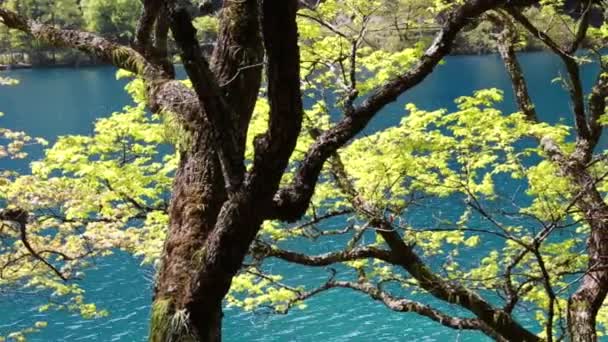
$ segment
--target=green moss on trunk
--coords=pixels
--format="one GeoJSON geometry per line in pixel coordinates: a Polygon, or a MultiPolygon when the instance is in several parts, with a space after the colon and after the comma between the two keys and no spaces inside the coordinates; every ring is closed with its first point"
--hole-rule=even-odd
{"type": "Polygon", "coordinates": [[[169,333],[171,329],[172,303],[169,299],[156,299],[152,305],[150,329],[149,342],[164,342],[169,341],[169,333]]]}
{"type": "Polygon", "coordinates": [[[194,337],[194,333],[190,328],[190,320],[189,313],[184,309],[180,310],[176,310],[171,300],[167,299],[156,299],[152,306],[149,342],[195,342],[200,340],[194,337]]]}

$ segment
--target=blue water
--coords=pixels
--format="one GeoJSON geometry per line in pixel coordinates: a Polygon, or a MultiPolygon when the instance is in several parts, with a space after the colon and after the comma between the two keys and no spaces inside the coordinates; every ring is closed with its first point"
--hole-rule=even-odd
{"type": "MultiPolygon", "coordinates": [[[[269,315],[262,312],[245,313],[235,309],[227,309],[224,322],[225,341],[407,341],[487,341],[480,333],[449,330],[429,320],[412,314],[394,313],[365,296],[344,290],[336,290],[310,300],[306,310],[295,310],[284,316],[269,315]]],[[[108,258],[98,260],[82,282],[89,299],[111,312],[109,317],[95,320],[85,320],[78,316],[62,312],[37,313],[35,307],[45,300],[31,294],[0,294],[0,335],[30,325],[36,321],[49,321],[49,326],[40,333],[28,336],[30,341],[146,341],[147,323],[151,292],[151,270],[141,266],[137,260],[122,253],[108,258]]],[[[4,75],[19,79],[21,83],[15,87],[0,87],[0,110],[7,114],[0,121],[0,126],[27,131],[30,135],[44,137],[52,142],[57,136],[69,134],[87,134],[91,132],[93,119],[105,116],[129,103],[129,98],[122,90],[123,81],[115,80],[115,69],[107,67],[79,69],[23,70],[8,72],[4,75]]],[[[498,56],[452,56],[420,85],[386,108],[367,128],[368,133],[397,123],[404,114],[404,103],[413,102],[423,109],[454,108],[453,101],[456,97],[471,94],[474,90],[491,87],[505,89],[506,101],[499,106],[506,112],[515,112],[510,83],[498,56]]],[[[550,82],[560,74],[559,60],[542,53],[530,53],[522,56],[522,63],[527,75],[533,99],[542,120],[570,122],[567,95],[558,83],[550,82]]],[[[286,272],[286,281],[293,284],[318,284],[327,279],[327,272],[277,265],[277,269],[286,272]]],[[[307,245],[291,246],[304,251],[324,252],[330,249],[332,241],[323,241],[311,247],[307,245]]],[[[593,65],[584,68],[585,84],[588,90],[596,71],[593,65]]],[[[26,170],[28,164],[11,162],[10,167],[26,170]]],[[[534,323],[524,319],[523,323],[530,326],[534,323]]],[[[41,152],[33,152],[33,158],[41,152]]]]}

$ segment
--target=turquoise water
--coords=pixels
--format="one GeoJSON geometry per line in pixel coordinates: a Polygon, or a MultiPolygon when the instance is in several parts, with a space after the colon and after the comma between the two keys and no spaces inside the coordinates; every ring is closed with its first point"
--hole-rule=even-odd
{"type": "MultiPolygon", "coordinates": [[[[293,311],[284,316],[270,315],[263,312],[247,313],[227,308],[224,323],[224,335],[226,341],[479,341],[488,340],[480,333],[449,330],[431,321],[412,314],[394,313],[365,296],[343,290],[326,293],[309,301],[307,309],[293,311]]],[[[33,294],[5,294],[0,290],[0,335],[41,320],[48,321],[50,326],[40,333],[30,336],[30,341],[146,341],[148,312],[151,295],[151,270],[140,266],[138,260],[122,253],[106,259],[99,259],[82,282],[89,298],[111,313],[109,317],[96,320],[88,320],[63,312],[38,313],[34,307],[45,300],[33,294]]],[[[22,81],[17,87],[0,88],[0,109],[7,114],[0,121],[2,127],[26,131],[33,136],[40,136],[52,140],[59,135],[91,133],[93,119],[105,116],[129,103],[129,98],[122,90],[123,81],[115,80],[114,69],[106,67],[79,69],[20,70],[5,73],[22,81]]],[[[508,79],[498,56],[460,56],[449,58],[423,83],[386,108],[367,128],[368,133],[397,123],[404,114],[404,103],[413,102],[423,109],[454,108],[453,99],[482,88],[495,87],[505,89],[506,100],[500,107],[506,112],[515,111],[508,79]]],[[[544,120],[570,122],[567,95],[558,83],[550,83],[560,72],[559,61],[541,52],[523,55],[522,61],[538,111],[544,120]]],[[[276,264],[274,270],[285,272],[288,283],[315,285],[327,280],[327,272],[323,270],[311,270],[276,264]]],[[[309,252],[329,252],[334,241],[323,240],[313,246],[296,243],[289,247],[309,252]]],[[[587,89],[596,71],[594,66],[588,66],[583,72],[587,89]]],[[[3,161],[1,166],[27,170],[27,163],[3,161]]],[[[527,326],[534,323],[522,320],[527,326]]]]}

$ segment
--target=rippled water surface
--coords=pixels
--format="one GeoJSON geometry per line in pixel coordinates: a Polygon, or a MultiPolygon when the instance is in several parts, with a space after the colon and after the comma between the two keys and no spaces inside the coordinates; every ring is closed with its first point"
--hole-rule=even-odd
{"type": "MultiPolygon", "coordinates": [[[[226,310],[224,331],[225,341],[455,341],[486,341],[485,337],[479,333],[448,330],[431,321],[412,314],[395,313],[362,295],[343,290],[326,293],[309,301],[307,309],[294,311],[282,316],[243,312],[231,309],[226,310]]],[[[62,312],[38,313],[35,307],[45,299],[27,294],[0,295],[0,335],[41,320],[49,321],[49,327],[30,337],[30,341],[146,341],[148,325],[147,320],[151,295],[151,271],[129,256],[120,254],[108,258],[98,260],[95,267],[88,272],[83,282],[88,298],[111,313],[109,317],[96,320],[87,320],[62,312]]],[[[115,80],[115,70],[108,67],[75,69],[22,70],[5,73],[22,81],[17,87],[0,87],[0,110],[7,114],[0,121],[0,126],[27,131],[30,135],[45,137],[52,141],[58,135],[91,133],[93,119],[105,116],[129,103],[129,98],[122,90],[123,81],[115,80]]],[[[453,108],[453,99],[481,88],[496,87],[505,89],[507,100],[501,106],[505,112],[516,111],[511,98],[510,84],[498,56],[460,56],[449,58],[422,84],[386,108],[370,125],[368,132],[397,123],[404,114],[403,105],[408,102],[413,102],[423,109],[453,108]]],[[[542,53],[533,53],[521,57],[540,116],[549,121],[568,120],[568,99],[559,84],[550,82],[560,74],[557,60],[542,53]]],[[[309,270],[277,264],[275,269],[284,273],[289,281],[295,284],[319,284],[328,278],[325,270],[309,270]]],[[[329,251],[333,241],[324,241],[314,246],[314,252],[329,251]]],[[[28,164],[3,161],[1,167],[11,167],[26,170],[28,164]]],[[[594,66],[589,66],[584,73],[587,86],[592,80],[594,66]]],[[[312,247],[295,243],[292,248],[308,252],[312,247]]]]}

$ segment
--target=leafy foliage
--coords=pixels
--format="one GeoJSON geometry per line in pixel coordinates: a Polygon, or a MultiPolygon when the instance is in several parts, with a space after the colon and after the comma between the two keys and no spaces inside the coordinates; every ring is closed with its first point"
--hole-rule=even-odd
{"type": "MultiPolygon", "coordinates": [[[[93,136],[63,136],[46,151],[44,159],[32,163],[32,174],[18,176],[11,172],[3,175],[0,181],[0,198],[8,208],[17,207],[32,213],[27,226],[27,240],[32,249],[51,262],[65,279],[79,279],[92,258],[111,254],[118,248],[142,257],[142,262],[152,262],[157,259],[161,249],[167,223],[166,211],[170,185],[178,158],[166,144],[165,126],[159,116],[147,114],[142,102],[134,106],[129,106],[107,118],[97,120],[93,136]]],[[[3,223],[0,233],[0,287],[17,285],[51,295],[53,301],[40,307],[41,312],[51,309],[69,309],[89,318],[107,315],[106,311],[86,302],[83,291],[75,281],[65,282],[36,258],[19,237],[19,230],[8,223],[3,223]]],[[[1,157],[24,158],[23,146],[37,141],[22,133],[1,129],[0,136],[11,141],[5,146],[0,146],[1,157]]]]}
{"type": "MultiPolygon", "coordinates": [[[[424,267],[449,283],[463,285],[499,302],[507,302],[517,288],[517,298],[533,311],[538,325],[544,325],[555,307],[559,320],[565,320],[565,309],[573,277],[586,270],[588,256],[582,253],[590,229],[575,205],[577,186],[538,144],[549,138],[561,151],[574,152],[570,126],[531,122],[521,113],[504,113],[497,109],[504,96],[500,89],[485,89],[455,100],[457,110],[424,110],[411,103],[395,114],[403,117],[399,124],[355,139],[337,153],[325,167],[306,217],[295,225],[266,221],[252,248],[247,264],[233,281],[226,304],[248,310],[268,308],[283,314],[295,306],[305,308],[304,301],[327,288],[337,279],[380,287],[392,283],[394,296],[429,299],[429,294],[416,279],[382,258],[363,257],[329,262],[334,268],[327,284],[303,284],[271,271],[282,263],[272,258],[288,260],[289,245],[309,252],[320,245],[339,254],[384,248],[387,244],[377,221],[385,222],[425,262],[424,267]],[[480,263],[473,262],[466,255],[477,255],[480,263]]],[[[126,88],[136,103],[96,122],[93,136],[61,136],[41,160],[31,163],[31,174],[21,176],[11,172],[0,175],[0,198],[8,208],[19,208],[30,213],[26,242],[19,228],[6,222],[0,231],[0,286],[21,286],[50,294],[54,300],[39,309],[69,309],[89,318],[107,314],[87,301],[77,281],[93,257],[103,257],[122,249],[153,265],[159,260],[168,224],[168,205],[172,179],[180,158],[170,145],[177,145],[184,132],[177,130],[171,117],[146,112],[143,79],[134,79],[126,88]],[[43,256],[51,265],[40,264],[38,256],[43,256]]],[[[428,30],[435,17],[458,3],[435,0],[428,9],[419,1],[326,0],[315,8],[302,8],[299,19],[301,44],[303,88],[307,98],[304,126],[283,183],[289,182],[315,137],[386,81],[413,67],[423,56],[428,43],[424,35],[411,39],[408,32],[428,30]],[[404,5],[412,5],[404,23],[394,24],[407,26],[406,34],[398,32],[399,43],[375,46],[383,19],[401,11],[404,5]]],[[[125,13],[126,1],[97,2],[85,1],[83,14],[91,28],[127,38],[135,23],[125,13]]],[[[23,148],[30,143],[45,143],[21,133],[0,129],[0,157],[25,158],[23,148]]],[[[246,160],[252,161],[254,137],[267,130],[269,103],[262,95],[257,103],[247,138],[246,160]]],[[[547,25],[555,15],[566,20],[566,29],[573,30],[573,21],[564,19],[558,10],[562,4],[551,0],[528,15],[547,25]]],[[[589,169],[604,197],[606,190],[606,158],[598,158],[589,169]]],[[[204,37],[213,35],[217,24],[216,18],[197,19],[195,24],[204,37]]],[[[154,319],[166,320],[166,301],[154,308],[154,319]]],[[[313,256],[300,252],[300,259],[312,263],[328,255],[313,256]]],[[[602,308],[597,321],[608,328],[608,312],[602,308]]],[[[606,39],[604,26],[590,32],[599,39],[606,39]]],[[[479,30],[493,31],[488,22],[469,32],[472,37],[479,30]]],[[[563,31],[544,30],[559,38],[563,31]]]]}
{"type": "Polygon", "coordinates": [[[137,23],[137,15],[141,12],[142,6],[141,1],[131,0],[114,0],[110,1],[90,0],[82,1],[82,17],[88,30],[126,39],[130,39],[137,23]]]}

